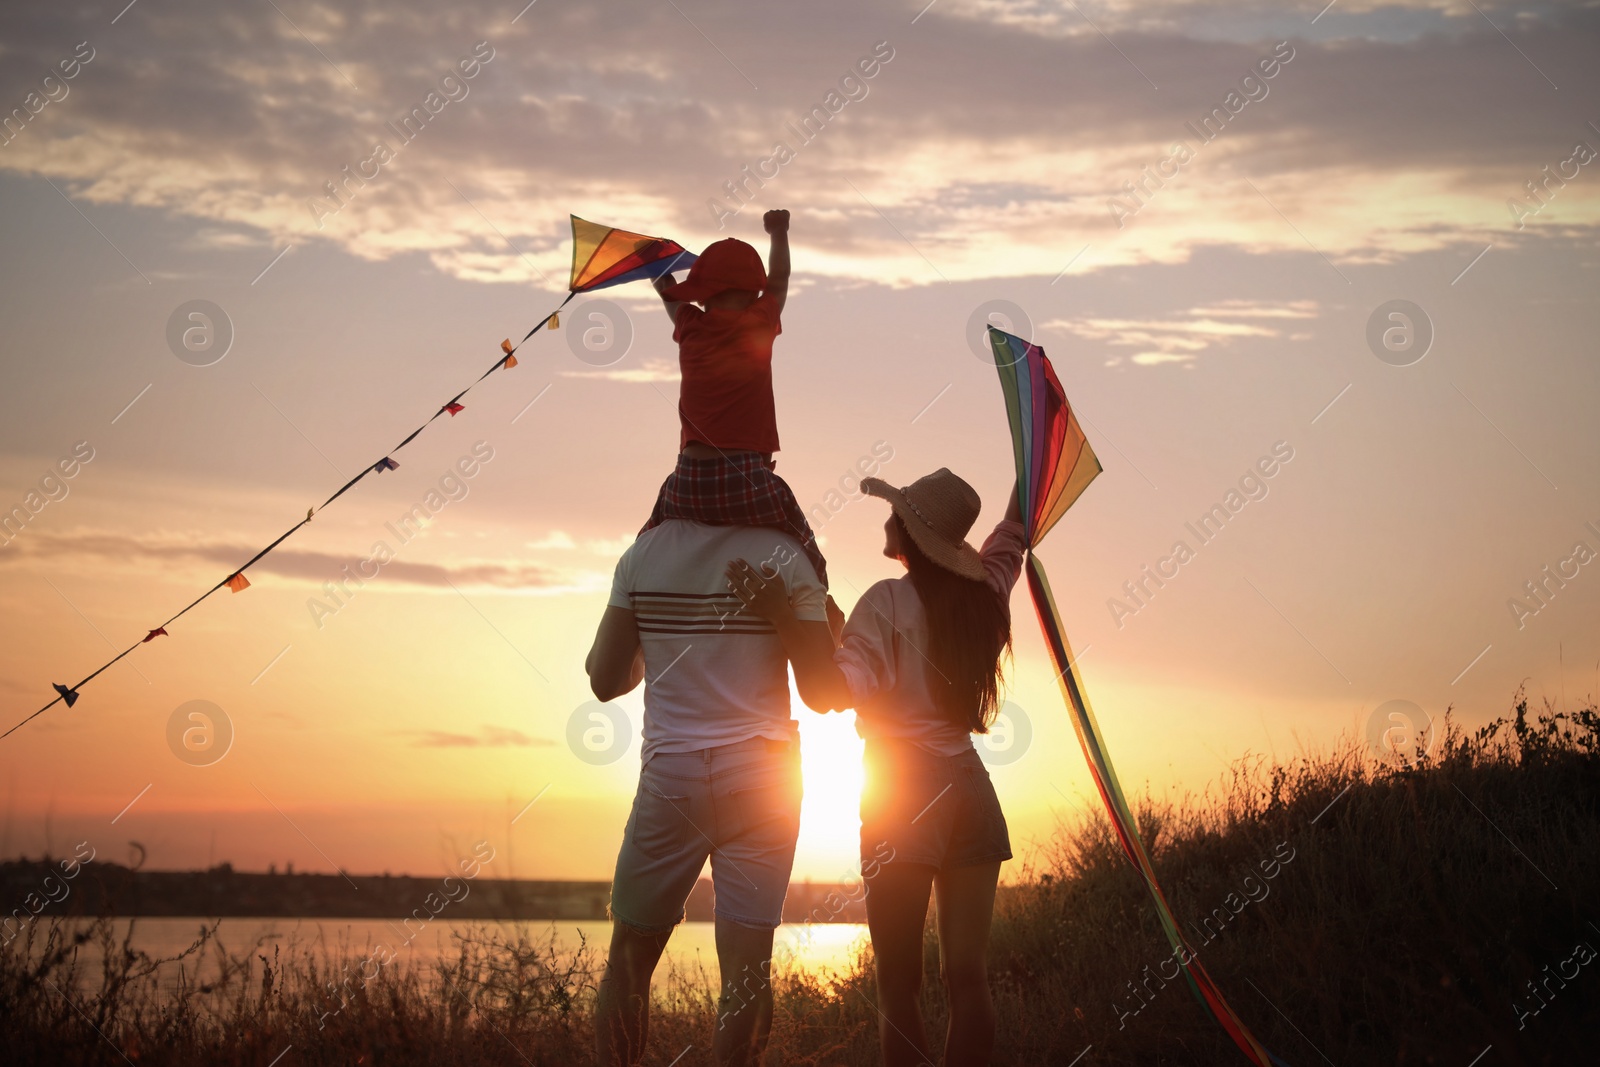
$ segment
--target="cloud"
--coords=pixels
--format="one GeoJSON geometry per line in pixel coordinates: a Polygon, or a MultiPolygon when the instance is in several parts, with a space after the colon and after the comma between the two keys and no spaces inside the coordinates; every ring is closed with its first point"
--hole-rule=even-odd
{"type": "Polygon", "coordinates": [[[1188,314],[1199,316],[1223,316],[1237,318],[1308,319],[1317,318],[1318,306],[1315,300],[1303,300],[1275,303],[1236,298],[1232,298],[1209,305],[1190,309],[1188,314]]]}
{"type": "Polygon", "coordinates": [[[614,538],[591,539],[585,543],[586,550],[594,554],[608,558],[614,558],[620,556],[636,539],[637,534],[629,534],[614,538]]]}
{"type": "MultiPolygon", "coordinates": [[[[0,170],[52,179],[79,203],[128,205],[192,222],[203,245],[325,243],[374,261],[413,254],[457,278],[562,286],[568,265],[567,212],[677,237],[696,247],[732,232],[753,236],[757,206],[795,206],[796,269],[907,286],[995,276],[1052,275],[1087,241],[1095,250],[1074,272],[1134,263],[1183,261],[1205,246],[1308,253],[1307,243],[1334,261],[1373,262],[1467,242],[1591,233],[1600,222],[1600,182],[1586,176],[1519,234],[1505,203],[1594,132],[1564,102],[1600,96],[1600,11],[1546,6],[1517,11],[1444,2],[1329,13],[1318,25],[1263,4],[1113,2],[1073,11],[1055,4],[943,3],[911,25],[916,4],[877,14],[840,0],[801,6],[702,5],[692,24],[670,5],[539,5],[514,24],[493,4],[239,7],[219,19],[208,4],[138,5],[111,27],[93,10],[36,4],[8,14],[7,70],[44,69],[68,55],[60,41],[90,39],[96,51],[70,88],[0,151],[0,170]],[[1124,226],[1107,205],[1240,83],[1277,40],[1291,40],[1295,59],[1124,226]],[[812,138],[797,137],[793,126],[883,40],[893,55],[812,138]],[[393,132],[481,42],[490,58],[404,140],[393,132]],[[709,201],[729,207],[731,182],[758,203],[720,230],[709,201]],[[782,141],[795,155],[772,179],[749,179],[782,141]],[[351,180],[382,141],[394,159],[351,180]],[[329,181],[340,188],[337,214],[319,212],[329,181]]],[[[19,105],[30,86],[13,75],[2,106],[19,105]]]]}
{"type": "Polygon", "coordinates": [[[560,530],[554,530],[544,537],[524,542],[524,547],[533,550],[561,549],[568,550],[577,548],[577,542],[568,534],[560,530]]]}
{"type": "MultiPolygon", "coordinates": [[[[1314,299],[1278,302],[1232,299],[1187,309],[1180,317],[1165,319],[1123,319],[1091,317],[1047,320],[1040,327],[1059,329],[1117,348],[1137,348],[1127,357],[1137,365],[1188,364],[1202,352],[1241,339],[1269,339],[1283,337],[1283,331],[1270,323],[1280,320],[1316,319],[1319,307],[1314,299]]],[[[1107,361],[1107,365],[1118,365],[1124,356],[1120,352],[1107,361]]],[[[1293,333],[1288,340],[1307,340],[1309,333],[1293,333]]]]}
{"type": "Polygon", "coordinates": [[[523,542],[523,547],[533,550],[580,550],[590,554],[608,558],[615,558],[628,548],[635,539],[636,535],[630,534],[614,538],[589,538],[580,543],[569,534],[561,530],[553,530],[544,537],[523,542]]]}
{"type": "MultiPolygon", "coordinates": [[[[1277,3],[1248,0],[1220,9],[1218,5],[1190,0],[1100,0],[1094,3],[1064,5],[1054,0],[945,0],[936,9],[944,19],[1000,24],[1051,37],[1082,37],[1104,32],[1183,35],[1215,38],[1271,28],[1303,31],[1321,4],[1306,12],[1277,3]]],[[[1386,39],[1407,39],[1449,28],[1452,18],[1473,12],[1464,0],[1346,0],[1317,17],[1317,28],[1332,36],[1342,36],[1336,25],[1386,39]],[[1383,13],[1379,19],[1364,18],[1353,28],[1351,15],[1370,16],[1375,10],[1383,13]]]]}
{"type": "MultiPolygon", "coordinates": [[[[26,561],[109,560],[122,564],[154,564],[165,574],[175,562],[211,563],[221,569],[218,579],[259,552],[259,546],[178,534],[129,535],[89,530],[65,532],[23,531],[0,555],[0,564],[26,561]]],[[[590,588],[606,577],[580,572],[570,572],[527,562],[475,561],[441,564],[392,559],[376,575],[386,583],[435,588],[473,586],[507,590],[551,592],[590,588]]],[[[316,585],[342,579],[346,567],[351,574],[361,575],[360,564],[369,557],[346,556],[280,547],[250,566],[249,574],[269,573],[316,585]]],[[[400,545],[386,541],[397,552],[400,545]]]]}
{"type": "Polygon", "coordinates": [[[416,747],[444,748],[554,747],[555,742],[549,739],[531,737],[517,730],[486,724],[482,724],[477,735],[442,731],[422,731],[414,733],[416,747]]]}
{"type": "MultiPolygon", "coordinates": [[[[1132,362],[1141,365],[1159,365],[1165,363],[1172,363],[1187,364],[1194,357],[1186,353],[1174,353],[1158,351],[1146,351],[1137,353],[1131,357],[1132,362]]],[[[1111,361],[1113,365],[1116,361],[1111,361]]]]}
{"type": "Polygon", "coordinates": [[[647,360],[636,367],[582,371],[560,371],[562,377],[586,379],[596,379],[632,383],[676,382],[681,380],[681,375],[675,362],[667,360],[647,360]]]}

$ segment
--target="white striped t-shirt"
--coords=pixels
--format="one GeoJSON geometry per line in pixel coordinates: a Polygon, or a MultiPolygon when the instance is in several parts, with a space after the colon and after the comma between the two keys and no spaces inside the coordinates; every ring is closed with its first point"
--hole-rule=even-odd
{"type": "Polygon", "coordinates": [[[783,739],[796,736],[791,716],[787,658],[773,626],[742,609],[739,599],[728,587],[725,572],[729,560],[741,558],[770,574],[774,568],[784,581],[798,619],[826,622],[825,591],[795,537],[764,527],[707,525],[686,520],[669,520],[645,532],[624,552],[616,567],[609,604],[634,611],[645,661],[643,760],[656,752],[683,752],[765,736],[783,739]]]}

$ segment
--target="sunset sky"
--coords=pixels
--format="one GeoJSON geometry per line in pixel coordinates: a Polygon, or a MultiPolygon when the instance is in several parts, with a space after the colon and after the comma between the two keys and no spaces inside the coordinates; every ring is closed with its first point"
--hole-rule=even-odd
{"type": "MultiPolygon", "coordinates": [[[[0,215],[5,417],[0,423],[0,511],[22,505],[61,459],[93,454],[0,549],[0,705],[9,728],[230,573],[473,380],[566,295],[570,214],[700,247],[732,234],[766,249],[761,210],[791,209],[794,277],[774,362],[783,474],[817,524],[844,609],[897,566],[880,555],[884,505],[850,493],[853,467],[879,447],[894,485],[948,465],[984,496],[975,542],[998,520],[1014,473],[999,381],[969,340],[989,312],[1046,347],[1106,469],[1040,548],[1125,788],[1165,797],[1202,793],[1247,753],[1283,760],[1363,736],[1374,708],[1401,699],[1472,726],[1507,711],[1514,691],[1574,707],[1600,685],[1600,454],[1595,446],[1600,202],[1600,10],[1576,4],[1111,2],[711,3],[248,3],[10,4],[0,16],[0,215]],[[1367,341],[1374,311],[1398,299],[1422,308],[1433,338],[1422,359],[1379,358],[1367,341]],[[197,299],[220,306],[232,328],[226,355],[180,360],[168,342],[173,314],[197,299]],[[1244,506],[1205,544],[1188,529],[1244,479],[1244,506]],[[1150,596],[1126,593],[1182,540],[1194,556],[1150,596]],[[325,185],[365,166],[371,178],[329,201],[325,185]],[[1258,484],[1246,477],[1275,450],[1292,456],[1258,484]],[[415,107],[428,118],[410,142],[394,132],[415,107]]],[[[639,282],[585,298],[396,457],[251,570],[248,591],[223,591],[0,745],[0,855],[66,853],[81,839],[121,862],[137,840],[152,866],[430,873],[487,838],[496,876],[609,878],[637,774],[639,691],[620,700],[636,736],[619,760],[592,766],[568,747],[568,719],[590,696],[582,667],[616,559],[643,521],[675,453],[677,376],[669,323],[648,286],[639,282]],[[168,748],[168,719],[191,699],[223,708],[236,736],[222,760],[192,767],[168,748]],[[381,540],[395,558],[333,614],[309,603],[381,540]],[[458,490],[405,544],[389,528],[445,480],[458,490]],[[472,478],[446,477],[482,442],[472,478]]],[[[1032,728],[1026,752],[992,770],[1020,860],[1099,804],[1020,586],[1009,697],[1032,728]]],[[[848,714],[819,718],[796,702],[809,763],[798,876],[830,881],[853,873],[857,745],[848,714]]]]}

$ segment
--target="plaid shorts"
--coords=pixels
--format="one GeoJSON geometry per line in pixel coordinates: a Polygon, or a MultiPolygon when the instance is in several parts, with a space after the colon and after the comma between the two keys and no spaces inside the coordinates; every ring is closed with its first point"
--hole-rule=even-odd
{"type": "Polygon", "coordinates": [[[676,468],[664,482],[649,520],[640,530],[641,534],[669,519],[684,519],[711,525],[737,525],[774,528],[797,538],[824,588],[828,586],[826,562],[817,545],[814,534],[790,487],[774,471],[770,457],[754,451],[732,451],[712,459],[694,459],[679,455],[676,468]]]}

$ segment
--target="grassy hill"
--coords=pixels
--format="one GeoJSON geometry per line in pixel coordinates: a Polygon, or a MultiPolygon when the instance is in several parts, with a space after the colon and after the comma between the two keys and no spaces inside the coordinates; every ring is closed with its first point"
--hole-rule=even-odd
{"type": "MultiPolygon", "coordinates": [[[[1358,746],[1281,765],[1241,761],[1224,795],[1140,807],[1141,828],[1172,906],[1210,974],[1264,1044],[1289,1064],[1564,1065],[1589,1061],[1600,1024],[1600,721],[1593,705],[1568,715],[1547,708],[1532,715],[1520,693],[1511,714],[1468,736],[1447,720],[1439,745],[1407,766],[1384,765],[1358,746]]],[[[545,945],[484,935],[463,938],[458,956],[438,977],[325,956],[238,955],[215,986],[158,990],[152,960],[109,944],[112,965],[92,975],[74,974],[74,941],[113,936],[106,922],[88,931],[41,925],[0,947],[0,1017],[7,1019],[7,1063],[247,1065],[294,1064],[540,1065],[588,1062],[591,997],[601,961],[592,949],[560,958],[545,945]]],[[[1061,829],[1052,852],[998,903],[991,965],[1000,1019],[997,1062],[1023,1064],[1244,1064],[1179,976],[1144,890],[1102,821],[1061,829]]],[[[877,1055],[869,959],[852,974],[828,982],[800,973],[779,979],[772,1064],[871,1064],[877,1055]]],[[[707,975],[660,974],[650,1062],[707,1063],[715,1013],[707,975]]],[[[930,939],[927,959],[930,1030],[942,1027],[936,951],[930,939]]]]}

